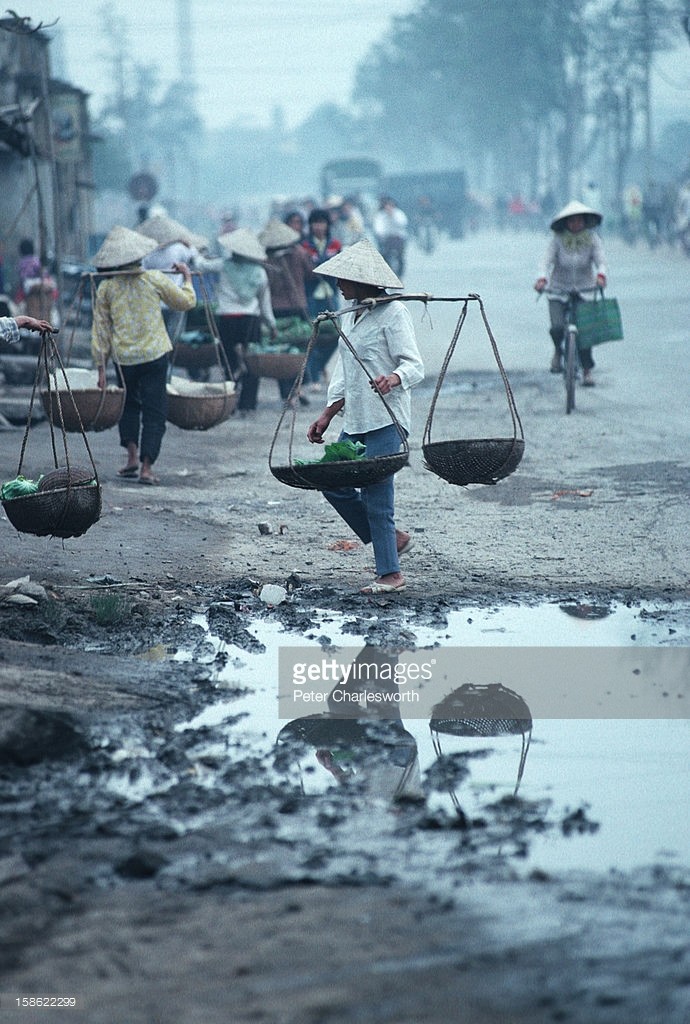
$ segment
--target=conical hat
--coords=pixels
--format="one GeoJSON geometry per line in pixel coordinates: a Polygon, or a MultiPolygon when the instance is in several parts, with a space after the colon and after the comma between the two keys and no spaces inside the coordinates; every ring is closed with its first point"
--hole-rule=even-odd
{"type": "Polygon", "coordinates": [[[116,226],[111,229],[99,250],[93,258],[93,264],[100,269],[113,269],[138,261],[157,248],[156,242],[138,232],[122,226],[116,226]]]}
{"type": "Polygon", "coordinates": [[[218,239],[219,244],[227,256],[237,255],[256,262],[263,262],[266,258],[266,251],[253,232],[245,228],[239,228],[231,232],[221,235],[218,239]]]}
{"type": "Polygon", "coordinates": [[[314,273],[350,281],[369,284],[377,287],[398,289],[404,286],[378,251],[369,240],[365,238],[343,250],[314,269],[314,273]]]}
{"type": "Polygon", "coordinates": [[[287,225],[276,219],[271,219],[258,236],[259,242],[267,249],[277,249],[289,247],[299,241],[300,237],[299,233],[287,225]]]}
{"type": "Polygon", "coordinates": [[[567,219],[574,216],[581,216],[584,218],[586,227],[595,227],[599,225],[603,218],[601,214],[578,201],[571,201],[554,217],[551,223],[551,229],[558,232],[565,229],[567,219]]]}
{"type": "Polygon", "coordinates": [[[157,242],[158,246],[166,246],[179,241],[186,245],[201,248],[208,245],[208,239],[191,231],[179,222],[166,216],[158,215],[149,218],[137,226],[137,231],[157,242]]]}

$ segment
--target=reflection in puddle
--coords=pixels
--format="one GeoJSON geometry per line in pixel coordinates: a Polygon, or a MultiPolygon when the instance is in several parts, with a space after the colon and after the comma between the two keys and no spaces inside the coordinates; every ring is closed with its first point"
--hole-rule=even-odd
{"type": "MultiPolygon", "coordinates": [[[[316,622],[309,639],[286,632],[276,619],[246,623],[258,642],[249,654],[207,631],[207,665],[212,665],[219,697],[226,688],[233,696],[210,706],[178,730],[221,729],[243,753],[260,757],[286,790],[310,795],[348,788],[380,809],[367,819],[373,843],[382,800],[425,793],[429,814],[442,813],[472,824],[492,814],[518,817],[530,808],[551,808],[550,819],[562,827],[530,830],[528,843],[507,845],[499,852],[519,854],[525,870],[625,869],[661,861],[690,864],[690,839],[685,823],[690,791],[687,751],[690,731],[685,719],[534,719],[519,694],[493,693],[504,700],[487,708],[487,691],[470,687],[436,710],[431,720],[397,718],[342,721],[342,710],[331,707],[286,723],[278,717],[278,649],[303,645],[353,647],[352,624],[330,613],[313,612],[316,622]]],[[[606,607],[606,614],[563,614],[567,607],[549,604],[538,608],[474,609],[449,614],[447,626],[436,628],[407,623],[417,645],[529,646],[682,646],[688,639],[671,612],[618,606],[606,607]]],[[[200,615],[195,621],[207,630],[206,620],[200,615]]],[[[179,653],[180,660],[191,660],[191,654],[179,653]]]]}

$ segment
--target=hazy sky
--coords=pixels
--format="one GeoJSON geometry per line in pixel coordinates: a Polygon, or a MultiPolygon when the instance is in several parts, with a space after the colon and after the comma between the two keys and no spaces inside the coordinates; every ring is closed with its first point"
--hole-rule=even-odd
{"type": "MultiPolygon", "coordinates": [[[[269,124],[276,104],[283,107],[289,127],[301,122],[316,105],[331,101],[345,103],[351,92],[355,67],[370,47],[385,33],[394,15],[408,12],[417,0],[185,0],[191,12],[191,50],[196,71],[200,112],[210,128],[224,125],[240,118],[269,124]]],[[[34,24],[41,20],[47,24],[59,16],[58,28],[62,37],[54,47],[54,72],[92,94],[92,113],[98,112],[103,95],[112,90],[106,62],[107,44],[101,28],[103,4],[97,0],[34,0],[19,11],[30,10],[34,24]],[[60,67],[59,56],[64,53],[65,67],[60,67]]],[[[162,85],[180,79],[180,47],[177,13],[180,4],[175,0],[109,0],[107,7],[126,23],[128,50],[133,62],[160,65],[162,85]]]]}
{"type": "MultiPolygon", "coordinates": [[[[421,0],[107,0],[34,0],[19,12],[30,11],[34,23],[42,19],[46,24],[58,17],[60,35],[53,48],[54,72],[92,94],[92,115],[99,111],[103,97],[112,91],[101,12],[105,6],[126,24],[127,51],[135,63],[159,65],[163,86],[180,78],[180,41],[177,12],[185,4],[190,10],[191,35],[184,44],[191,47],[201,113],[209,127],[219,127],[240,119],[269,125],[276,105],[283,107],[288,126],[293,127],[324,101],[346,104],[353,86],[355,68],[368,49],[384,35],[395,15],[403,14],[419,6],[421,0]]],[[[658,125],[673,117],[690,117],[690,44],[679,29],[679,48],[674,54],[656,56],[653,90],[658,125]]]]}

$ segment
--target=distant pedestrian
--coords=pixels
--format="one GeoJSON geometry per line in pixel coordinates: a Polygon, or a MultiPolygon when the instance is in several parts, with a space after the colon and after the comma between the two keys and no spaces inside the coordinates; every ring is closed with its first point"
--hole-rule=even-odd
{"type": "MultiPolygon", "coordinates": [[[[141,261],[143,268],[149,270],[171,271],[175,263],[191,264],[198,252],[198,248],[207,245],[207,240],[193,233],[183,225],[169,217],[158,215],[149,218],[137,226],[136,230],[145,236],[154,240],[158,247],[141,261]]],[[[164,321],[173,346],[177,343],[185,328],[187,313],[163,304],[162,311],[164,321]]],[[[175,284],[182,285],[184,279],[182,274],[169,275],[175,284]]]]}
{"type": "Polygon", "coordinates": [[[216,287],[217,303],[216,313],[219,335],[232,374],[241,375],[238,411],[244,415],[256,409],[259,379],[246,371],[244,358],[249,348],[260,343],[262,323],[275,334],[275,320],[272,309],[269,282],[263,263],[267,254],[253,232],[245,228],[239,228],[218,238],[218,244],[224,254],[218,258],[196,256],[194,263],[195,269],[218,274],[216,287]]]}

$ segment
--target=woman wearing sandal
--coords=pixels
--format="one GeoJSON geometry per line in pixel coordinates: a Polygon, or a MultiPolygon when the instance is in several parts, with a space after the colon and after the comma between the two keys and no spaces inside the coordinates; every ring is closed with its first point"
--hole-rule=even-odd
{"type": "MultiPolygon", "coordinates": [[[[409,434],[411,417],[411,388],[424,379],[424,371],[410,314],[402,302],[391,301],[346,313],[342,318],[342,329],[371,377],[371,382],[342,338],[339,343],[337,360],[329,386],[326,407],[308,429],[307,436],[312,443],[324,444],[324,433],[335,416],[342,413],[343,425],[339,440],[359,441],[365,445],[368,458],[398,453],[401,442],[400,434],[380,396],[384,396],[400,427],[409,434]]],[[[360,591],[364,594],[403,592],[407,583],[400,570],[399,555],[411,549],[412,541],[408,533],[395,528],[394,479],[392,475],[382,481],[360,488],[345,488],[324,492],[324,496],[364,544],[373,544],[377,578],[360,591]]],[[[343,297],[356,307],[366,300],[385,296],[388,288],[401,289],[402,283],[371,243],[364,239],[320,265],[314,272],[336,279],[343,297]]]]}
{"type": "Polygon", "coordinates": [[[189,267],[183,263],[174,263],[172,269],[183,276],[183,283],[179,286],[166,274],[159,270],[144,270],[140,261],[156,247],[155,241],[125,227],[117,226],[111,230],[94,258],[94,264],[105,277],[98,286],[94,308],[91,345],[93,359],[98,369],[98,388],[106,389],[106,361],[112,356],[116,363],[118,384],[126,389],[124,409],[118,425],[120,444],[127,452],[127,462],[117,473],[122,478],[137,479],[140,484],[153,485],[160,482],[153,472],[153,466],[159,456],[166,425],[167,401],[166,385],[172,344],[166,329],[161,310],[162,301],[173,310],[186,311],[197,305],[189,267]]]}

